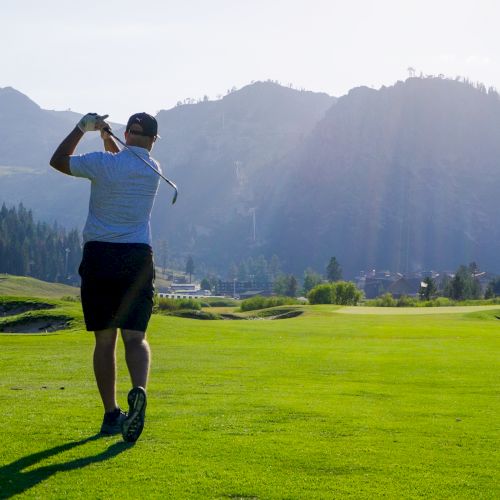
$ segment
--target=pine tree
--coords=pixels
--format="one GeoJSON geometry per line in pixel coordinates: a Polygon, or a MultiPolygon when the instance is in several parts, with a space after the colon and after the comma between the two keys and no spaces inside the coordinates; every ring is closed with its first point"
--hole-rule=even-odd
{"type": "Polygon", "coordinates": [[[21,275],[26,275],[50,281],[76,282],[78,265],[81,259],[81,246],[79,233],[75,230],[68,232],[56,225],[52,227],[45,223],[39,222],[35,223],[32,211],[25,208],[22,203],[17,207],[7,208],[4,202],[0,210],[0,272],[21,275]]]}
{"type": "Polygon", "coordinates": [[[194,272],[195,267],[194,265],[194,261],[192,257],[193,256],[189,256],[186,263],[186,274],[189,274],[189,282],[190,284],[192,279],[192,275],[194,272]]]}
{"type": "Polygon", "coordinates": [[[342,269],[340,265],[335,256],[333,256],[330,260],[327,267],[327,277],[328,281],[333,282],[339,281],[342,280],[342,269]]]}

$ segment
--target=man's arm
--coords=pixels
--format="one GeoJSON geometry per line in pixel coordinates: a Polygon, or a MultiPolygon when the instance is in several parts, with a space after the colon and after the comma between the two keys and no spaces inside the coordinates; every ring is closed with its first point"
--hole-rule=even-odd
{"type": "Polygon", "coordinates": [[[113,153],[119,153],[120,151],[119,147],[118,146],[112,137],[112,136],[107,133],[104,128],[100,128],[101,137],[103,140],[105,151],[113,153]]]}
{"type": "Polygon", "coordinates": [[[77,146],[84,134],[77,125],[61,143],[54,153],[50,161],[50,165],[57,170],[67,175],[71,175],[70,164],[70,156],[74,154],[77,146]]]}
{"type": "Polygon", "coordinates": [[[57,170],[68,175],[72,175],[70,168],[70,158],[74,153],[77,146],[85,132],[98,130],[107,125],[104,121],[108,116],[108,115],[101,116],[95,113],[88,113],[80,119],[78,124],[62,142],[54,153],[50,161],[50,165],[57,170]]]}

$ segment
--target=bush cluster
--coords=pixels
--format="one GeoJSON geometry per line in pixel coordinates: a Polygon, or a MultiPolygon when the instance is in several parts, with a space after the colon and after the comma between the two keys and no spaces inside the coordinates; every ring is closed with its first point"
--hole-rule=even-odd
{"type": "Polygon", "coordinates": [[[259,295],[243,300],[240,307],[242,311],[249,311],[268,308],[273,307],[285,305],[298,304],[299,302],[295,299],[291,297],[279,296],[265,297],[259,295]]]}
{"type": "Polygon", "coordinates": [[[403,295],[397,299],[394,298],[391,293],[386,293],[375,299],[366,302],[366,306],[385,307],[415,307],[422,304],[422,302],[420,302],[414,298],[409,296],[403,295]]]}
{"type": "Polygon", "coordinates": [[[74,296],[69,295],[61,297],[61,300],[69,302],[81,302],[81,298],[80,295],[74,296]]]}
{"type": "Polygon", "coordinates": [[[207,297],[203,299],[203,301],[206,305],[206,307],[233,307],[238,305],[238,302],[236,300],[228,298],[227,299],[223,298],[213,298],[207,297]]]}
{"type": "Polygon", "coordinates": [[[500,299],[469,300],[459,301],[452,300],[447,297],[437,297],[431,300],[424,301],[411,297],[405,296],[395,299],[389,292],[377,298],[366,301],[365,306],[386,307],[444,307],[455,306],[478,305],[491,305],[500,304],[500,299]]]}
{"type": "Polygon", "coordinates": [[[327,304],[350,305],[357,305],[363,296],[363,292],[356,287],[353,283],[344,281],[337,281],[339,282],[318,285],[311,290],[308,294],[308,299],[311,304],[327,304]]]}
{"type": "Polygon", "coordinates": [[[168,312],[182,310],[201,310],[201,303],[195,299],[187,298],[179,299],[167,298],[163,298],[157,297],[155,301],[155,311],[164,312],[164,311],[168,312]]]}

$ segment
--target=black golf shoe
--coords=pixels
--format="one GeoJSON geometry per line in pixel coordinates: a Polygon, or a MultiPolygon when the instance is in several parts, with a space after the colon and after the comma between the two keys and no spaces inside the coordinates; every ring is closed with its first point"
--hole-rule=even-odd
{"type": "Polygon", "coordinates": [[[146,405],[147,405],[147,400],[146,393],[143,387],[138,386],[133,388],[129,393],[128,396],[129,411],[127,417],[122,421],[121,428],[123,439],[128,442],[135,442],[139,437],[142,432],[144,426],[146,405]]]}
{"type": "Polygon", "coordinates": [[[101,428],[100,433],[104,435],[115,435],[121,433],[121,426],[127,415],[119,407],[113,411],[104,414],[103,422],[101,428]]]}

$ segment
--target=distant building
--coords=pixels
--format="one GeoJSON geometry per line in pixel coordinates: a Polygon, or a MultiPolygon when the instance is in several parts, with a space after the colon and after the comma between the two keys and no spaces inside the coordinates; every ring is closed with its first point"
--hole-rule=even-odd
{"type": "Polygon", "coordinates": [[[432,271],[410,273],[406,275],[385,270],[381,271],[372,270],[367,272],[361,272],[356,279],[358,287],[363,290],[367,299],[373,299],[389,292],[395,298],[399,298],[404,295],[414,297],[418,296],[420,289],[422,280],[426,277],[431,277],[435,279],[439,274],[432,271]]]}
{"type": "Polygon", "coordinates": [[[215,290],[216,295],[221,295],[235,297],[246,298],[257,295],[269,296],[273,294],[273,284],[269,281],[242,281],[234,280],[224,281],[220,280],[216,283],[215,290]]]}
{"type": "Polygon", "coordinates": [[[418,296],[421,288],[421,278],[409,278],[403,277],[398,280],[394,282],[389,286],[388,291],[395,298],[399,298],[402,296],[407,296],[414,297],[418,296]]]}
{"type": "Polygon", "coordinates": [[[199,290],[196,292],[184,292],[186,293],[178,292],[160,292],[156,295],[161,298],[184,299],[203,299],[208,296],[213,297],[209,291],[203,290],[199,290]]]}
{"type": "MultiPolygon", "coordinates": [[[[404,295],[414,297],[418,296],[420,291],[422,281],[426,278],[432,278],[438,290],[442,292],[445,287],[447,282],[455,277],[455,273],[450,271],[441,271],[437,272],[433,270],[408,273],[404,275],[387,271],[380,271],[373,270],[369,271],[361,271],[355,279],[356,284],[359,289],[363,290],[367,299],[372,299],[389,292],[395,298],[399,298],[404,295]]],[[[495,277],[493,274],[485,272],[475,272],[474,277],[480,284],[483,295],[489,283],[495,277]]]]}
{"type": "Polygon", "coordinates": [[[388,271],[378,271],[373,270],[365,275],[363,290],[367,299],[372,299],[389,292],[391,285],[403,277],[398,273],[392,273],[388,271]]]}
{"type": "Polygon", "coordinates": [[[200,290],[200,284],[198,283],[172,283],[170,287],[169,292],[176,293],[183,293],[196,292],[200,290]]]}

